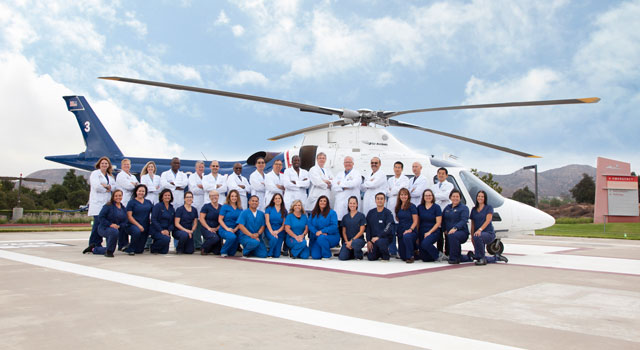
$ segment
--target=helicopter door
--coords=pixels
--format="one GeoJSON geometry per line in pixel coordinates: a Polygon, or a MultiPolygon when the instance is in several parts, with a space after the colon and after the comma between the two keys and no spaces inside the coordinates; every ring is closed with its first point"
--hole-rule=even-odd
{"type": "Polygon", "coordinates": [[[315,165],[316,154],[318,146],[312,145],[305,145],[300,148],[299,154],[301,162],[300,167],[308,171],[309,169],[315,165]]]}

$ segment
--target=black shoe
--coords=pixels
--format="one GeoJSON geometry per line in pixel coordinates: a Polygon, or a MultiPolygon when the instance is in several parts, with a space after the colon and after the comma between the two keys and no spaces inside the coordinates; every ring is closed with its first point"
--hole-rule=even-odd
{"type": "Polygon", "coordinates": [[[106,251],[105,256],[106,257],[113,258],[114,256],[113,252],[111,251],[106,251]]]}
{"type": "Polygon", "coordinates": [[[288,250],[286,251],[281,251],[281,255],[284,256],[288,256],[290,255],[288,250]]]}
{"type": "Polygon", "coordinates": [[[474,252],[470,251],[468,251],[467,254],[467,256],[472,263],[475,259],[476,261],[474,254],[474,252]]]}
{"type": "Polygon", "coordinates": [[[208,255],[208,253],[203,249],[200,250],[201,254],[202,255],[208,255]]]}
{"type": "Polygon", "coordinates": [[[478,266],[485,265],[487,264],[487,261],[485,257],[481,258],[476,261],[475,260],[475,265],[480,265],[478,266]]]}
{"type": "Polygon", "coordinates": [[[126,252],[126,254],[130,256],[135,256],[135,252],[131,251],[126,252]]]}
{"type": "Polygon", "coordinates": [[[507,263],[508,263],[508,258],[507,258],[504,256],[499,254],[495,256],[497,261],[501,261],[507,263]]]}
{"type": "Polygon", "coordinates": [[[414,258],[410,258],[406,260],[407,265],[408,264],[410,264],[414,263],[414,258]]]}
{"type": "Polygon", "coordinates": [[[119,249],[121,251],[126,251],[130,246],[130,244],[128,244],[119,249]]]}
{"type": "Polygon", "coordinates": [[[89,244],[89,246],[88,247],[84,249],[82,253],[84,254],[91,253],[95,247],[95,244],[89,244]]]}
{"type": "Polygon", "coordinates": [[[448,262],[450,264],[460,264],[460,260],[454,259],[449,259],[448,262]]]}

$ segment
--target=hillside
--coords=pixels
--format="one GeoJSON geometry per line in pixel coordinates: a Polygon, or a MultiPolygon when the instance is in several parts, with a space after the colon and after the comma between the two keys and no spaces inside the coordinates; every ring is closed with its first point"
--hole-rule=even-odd
{"type": "MultiPolygon", "coordinates": [[[[23,186],[34,189],[39,192],[47,190],[54,184],[62,184],[65,175],[69,169],[47,169],[34,172],[25,177],[45,179],[46,181],[45,183],[23,182],[23,186]]],[[[86,180],[89,181],[90,172],[78,169],[75,170],[76,175],[83,175],[86,180]]]]}

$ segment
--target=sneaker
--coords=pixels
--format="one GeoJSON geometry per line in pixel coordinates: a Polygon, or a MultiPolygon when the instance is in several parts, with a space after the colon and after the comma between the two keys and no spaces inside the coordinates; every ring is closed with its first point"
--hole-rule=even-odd
{"type": "Polygon", "coordinates": [[[507,258],[504,256],[500,254],[496,255],[496,261],[501,261],[507,263],[508,263],[508,258],[507,258]]]}
{"type": "Polygon", "coordinates": [[[126,254],[130,256],[135,256],[135,252],[131,251],[126,252],[126,254]]]}
{"type": "Polygon", "coordinates": [[[451,259],[447,261],[449,262],[447,263],[452,264],[460,264],[460,261],[456,259],[451,259]]]}
{"type": "Polygon", "coordinates": [[[482,266],[482,265],[486,265],[487,263],[487,262],[486,258],[482,257],[484,258],[481,258],[476,261],[475,260],[475,265],[482,266]]]}
{"type": "Polygon", "coordinates": [[[85,254],[92,252],[95,247],[95,244],[91,244],[86,248],[84,249],[82,253],[85,254]]]}
{"type": "Polygon", "coordinates": [[[438,259],[437,257],[436,262],[442,262],[448,260],[448,257],[444,257],[446,256],[441,252],[439,252],[438,259]]]}
{"type": "Polygon", "coordinates": [[[228,254],[220,254],[220,257],[224,257],[222,258],[227,257],[228,257],[228,254]]]}

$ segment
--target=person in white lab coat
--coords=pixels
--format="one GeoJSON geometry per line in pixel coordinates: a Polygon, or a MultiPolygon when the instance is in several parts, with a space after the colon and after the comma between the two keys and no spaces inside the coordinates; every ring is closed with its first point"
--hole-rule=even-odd
{"type": "Polygon", "coordinates": [[[251,196],[257,196],[259,200],[258,209],[259,210],[264,212],[265,208],[266,176],[264,169],[266,164],[264,158],[260,157],[256,160],[256,169],[250,176],[249,181],[251,188],[251,196]]]}
{"type": "Polygon", "coordinates": [[[410,185],[409,190],[411,198],[411,203],[418,207],[421,203],[424,190],[428,189],[430,181],[423,175],[421,173],[422,169],[422,165],[418,162],[414,162],[412,166],[412,170],[415,176],[410,180],[410,185]]]}
{"type": "Polygon", "coordinates": [[[362,177],[359,171],[354,168],[354,161],[352,157],[348,156],[344,158],[343,164],[344,166],[344,171],[338,173],[334,178],[332,185],[332,191],[334,194],[334,202],[333,206],[340,221],[348,212],[348,199],[353,196],[357,198],[361,198],[360,193],[360,188],[362,181],[362,177]]]}
{"type": "Polygon", "coordinates": [[[227,177],[227,190],[230,191],[235,189],[238,193],[242,204],[242,208],[247,208],[247,194],[251,192],[251,187],[249,182],[246,177],[242,176],[242,165],[239,163],[235,163],[233,167],[234,174],[229,174],[227,177]]]}
{"type": "Polygon", "coordinates": [[[172,192],[174,199],[172,204],[174,208],[178,208],[184,204],[184,189],[188,184],[188,179],[187,175],[180,171],[180,158],[174,157],[171,161],[171,169],[166,171],[161,174],[161,185],[163,189],[168,189],[172,192]]]}
{"type": "Polygon", "coordinates": [[[399,189],[404,188],[409,189],[409,180],[406,176],[402,174],[403,168],[403,163],[397,160],[394,164],[394,176],[389,178],[387,181],[388,185],[388,197],[387,208],[393,213],[396,223],[398,222],[395,213],[395,208],[397,201],[399,189]]]}
{"type": "Polygon", "coordinates": [[[121,203],[125,208],[132,196],[132,192],[135,187],[139,183],[136,177],[130,172],[131,166],[131,161],[125,158],[121,162],[121,170],[116,178],[116,187],[123,191],[123,197],[121,203]]]}
{"type": "Polygon", "coordinates": [[[90,189],[88,215],[93,217],[93,222],[92,229],[90,234],[88,247],[83,250],[83,254],[92,252],[93,248],[101,246],[102,242],[102,238],[98,233],[98,229],[99,223],[98,216],[103,207],[111,198],[111,193],[115,186],[115,180],[112,175],[113,167],[108,157],[104,156],[99,159],[95,165],[96,170],[92,171],[89,181],[90,189]]]}
{"type": "Polygon", "coordinates": [[[371,160],[371,165],[372,173],[369,175],[365,175],[365,178],[362,183],[361,188],[364,192],[363,203],[363,213],[368,213],[372,209],[376,208],[375,196],[379,193],[387,194],[388,186],[386,175],[380,170],[381,164],[381,160],[377,157],[373,157],[371,160]]]}
{"type": "MultiPolygon", "coordinates": [[[[310,187],[307,204],[304,206],[307,208],[314,208],[319,197],[323,195],[330,199],[331,195],[331,185],[334,178],[331,172],[328,168],[325,168],[326,158],[326,153],[321,152],[316,155],[316,164],[309,171],[310,183],[310,187]]],[[[329,205],[331,208],[331,203],[329,205]]]]}
{"type": "MultiPolygon", "coordinates": [[[[218,161],[212,160],[210,164],[211,173],[204,176],[202,182],[204,189],[205,193],[209,193],[214,190],[218,192],[219,196],[218,204],[223,205],[225,201],[227,192],[227,176],[219,173],[220,166],[218,161]]],[[[205,198],[205,202],[210,202],[210,199],[206,200],[205,198]]]]}
{"type": "Polygon", "coordinates": [[[265,177],[265,208],[271,201],[271,200],[276,193],[279,193],[280,195],[284,195],[284,191],[285,189],[282,183],[282,176],[280,173],[282,169],[282,161],[278,159],[274,161],[272,168],[272,172],[269,172],[265,177]]]}
{"type": "Polygon", "coordinates": [[[192,205],[194,207],[200,212],[205,202],[205,193],[203,183],[204,174],[204,170],[205,166],[203,161],[197,161],[195,164],[195,173],[193,173],[189,176],[188,181],[189,191],[192,192],[194,198],[192,205]]]}
{"type": "Polygon", "coordinates": [[[160,182],[160,176],[156,174],[157,169],[156,165],[152,160],[146,163],[141,172],[141,177],[140,182],[147,186],[147,192],[146,199],[150,200],[153,205],[159,202],[158,196],[162,188],[160,182]]]}
{"type": "Polygon", "coordinates": [[[304,205],[307,201],[307,189],[310,184],[308,172],[300,167],[300,157],[296,155],[291,158],[292,168],[287,168],[282,177],[283,186],[285,187],[284,200],[286,208],[290,208],[292,204],[295,200],[300,200],[304,205]]]}

